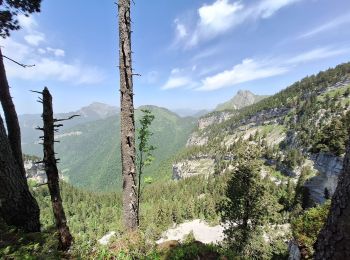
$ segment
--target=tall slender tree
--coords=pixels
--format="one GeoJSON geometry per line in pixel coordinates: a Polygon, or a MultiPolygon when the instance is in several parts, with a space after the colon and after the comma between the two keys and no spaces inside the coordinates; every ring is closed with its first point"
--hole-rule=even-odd
{"type": "MultiPolygon", "coordinates": [[[[5,117],[8,133],[8,137],[13,155],[23,176],[25,176],[25,173],[22,156],[21,141],[21,134],[17,115],[13,101],[10,92],[3,59],[4,58],[0,47],[0,101],[2,105],[5,117]]],[[[20,29],[20,26],[17,17],[19,13],[27,16],[34,12],[40,12],[41,0],[4,0],[0,2],[0,36],[4,38],[10,36],[10,31],[20,29]]]]}
{"type": "Polygon", "coordinates": [[[137,201],[137,223],[140,227],[140,203],[142,192],[141,186],[144,167],[150,165],[154,159],[152,153],[156,148],[149,143],[150,139],[153,134],[149,128],[151,124],[155,117],[151,112],[151,111],[147,109],[140,110],[143,114],[143,115],[139,122],[141,126],[138,130],[138,142],[139,140],[138,147],[138,178],[137,201]]]}
{"type": "MultiPolygon", "coordinates": [[[[25,231],[32,232],[40,231],[39,208],[36,201],[31,195],[26,181],[21,148],[21,137],[18,119],[14,104],[10,93],[3,58],[9,58],[2,54],[0,48],[0,101],[2,105],[6,120],[8,135],[7,135],[1,116],[0,119],[0,215],[7,223],[24,229],[25,231]]],[[[27,16],[31,13],[40,11],[41,0],[2,0],[0,3],[0,37],[7,38],[12,30],[17,30],[20,28],[17,17],[19,13],[23,14],[27,16]]]]}
{"type": "Polygon", "coordinates": [[[342,173],[339,179],[337,187],[332,199],[330,211],[325,225],[319,235],[315,245],[315,259],[325,260],[350,259],[350,141],[348,142],[346,154],[344,160],[342,173]]]}
{"type": "Polygon", "coordinates": [[[0,117],[0,216],[4,219],[6,223],[23,229],[28,232],[36,232],[40,231],[39,212],[39,208],[35,199],[34,199],[29,191],[25,176],[21,172],[14,158],[5,130],[2,118],[0,117]]]}
{"type": "Polygon", "coordinates": [[[18,118],[12,98],[10,94],[9,86],[5,70],[1,48],[0,49],[0,99],[3,109],[5,117],[7,128],[8,133],[8,137],[13,155],[18,165],[20,171],[23,176],[25,176],[25,171],[22,157],[21,138],[20,128],[18,118]]]}
{"type": "Polygon", "coordinates": [[[136,169],[135,130],[133,94],[133,79],[131,41],[131,25],[130,4],[130,0],[118,0],[119,36],[119,59],[120,81],[120,95],[121,117],[121,154],[122,164],[123,186],[123,220],[125,228],[130,231],[137,229],[137,211],[137,183],[136,169]]]}
{"type": "Polygon", "coordinates": [[[63,125],[56,123],[65,120],[63,119],[54,119],[53,114],[52,97],[48,89],[45,87],[42,93],[43,112],[42,116],[44,124],[42,128],[38,128],[44,132],[43,140],[44,140],[43,146],[45,170],[47,176],[48,184],[56,226],[58,232],[59,244],[59,248],[65,251],[69,249],[71,245],[73,239],[68,227],[60,193],[59,180],[59,176],[56,161],[54,147],[55,140],[54,139],[55,127],[59,127],[63,125]]]}

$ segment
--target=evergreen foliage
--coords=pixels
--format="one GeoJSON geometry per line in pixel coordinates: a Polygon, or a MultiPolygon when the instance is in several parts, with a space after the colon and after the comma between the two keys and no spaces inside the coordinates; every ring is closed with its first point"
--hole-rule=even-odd
{"type": "Polygon", "coordinates": [[[260,154],[259,150],[252,146],[249,146],[244,154],[239,154],[236,165],[236,169],[230,173],[231,177],[228,182],[226,192],[226,197],[221,205],[220,210],[222,216],[222,220],[227,226],[224,232],[226,236],[226,240],[230,247],[236,252],[249,258],[258,258],[260,254],[266,252],[262,238],[263,226],[274,220],[272,216],[279,206],[276,198],[269,191],[267,183],[261,178],[260,171],[262,165],[258,159],[260,154]]]}
{"type": "Polygon", "coordinates": [[[41,0],[2,0],[0,3],[1,10],[0,11],[0,36],[4,38],[10,36],[10,31],[16,30],[20,29],[20,25],[19,25],[17,16],[19,13],[27,16],[34,12],[40,12],[41,0]]]}

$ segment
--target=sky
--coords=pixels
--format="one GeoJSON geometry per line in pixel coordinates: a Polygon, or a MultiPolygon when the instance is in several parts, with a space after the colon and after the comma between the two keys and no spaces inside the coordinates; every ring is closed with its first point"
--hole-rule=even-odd
{"type": "MultiPolygon", "coordinates": [[[[134,1],[132,8],[132,31],[133,65],[135,73],[142,74],[134,77],[135,106],[150,104],[175,109],[213,109],[217,104],[227,101],[240,89],[252,91],[256,94],[271,95],[307,76],[350,60],[350,0],[198,0],[194,1],[182,0],[170,1],[158,0],[134,1]]],[[[36,66],[28,68],[23,68],[6,60],[5,66],[18,114],[38,113],[42,111],[40,104],[36,102],[37,96],[29,90],[42,90],[46,85],[53,94],[55,112],[74,111],[93,102],[102,102],[119,107],[118,34],[116,1],[106,1],[66,0],[54,1],[43,0],[41,12],[28,17],[18,16],[22,29],[12,33],[9,38],[0,40],[3,54],[21,63],[36,66]]]]}

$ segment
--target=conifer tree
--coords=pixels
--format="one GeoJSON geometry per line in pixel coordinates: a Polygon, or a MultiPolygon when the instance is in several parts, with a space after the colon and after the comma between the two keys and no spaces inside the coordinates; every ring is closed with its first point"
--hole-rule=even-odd
{"type": "Polygon", "coordinates": [[[220,212],[222,216],[222,220],[228,227],[224,230],[225,238],[231,249],[247,257],[252,257],[256,256],[258,250],[255,246],[261,238],[261,227],[267,223],[273,209],[278,205],[276,200],[268,191],[268,187],[260,175],[261,163],[258,159],[260,153],[254,146],[248,146],[247,151],[239,152],[238,159],[236,163],[236,167],[231,173],[231,177],[228,183],[226,191],[226,198],[222,203],[220,207],[220,212]]]}

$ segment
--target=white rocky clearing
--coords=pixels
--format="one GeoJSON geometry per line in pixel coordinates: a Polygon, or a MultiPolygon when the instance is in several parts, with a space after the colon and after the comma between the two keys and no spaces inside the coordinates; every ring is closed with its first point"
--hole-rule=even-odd
{"type": "Polygon", "coordinates": [[[211,227],[205,222],[199,219],[194,220],[185,222],[174,227],[168,230],[162,234],[162,238],[155,242],[158,244],[171,240],[178,240],[183,241],[186,237],[188,235],[192,232],[196,240],[206,244],[214,243],[215,244],[220,243],[224,238],[223,229],[224,231],[224,226],[220,225],[215,226],[211,227]]]}

